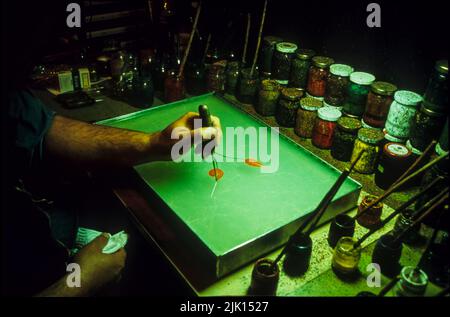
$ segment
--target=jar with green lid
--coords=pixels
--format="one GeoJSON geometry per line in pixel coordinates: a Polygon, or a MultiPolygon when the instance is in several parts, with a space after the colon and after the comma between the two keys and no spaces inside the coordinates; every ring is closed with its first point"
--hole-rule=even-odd
{"type": "Polygon", "coordinates": [[[226,78],[225,91],[226,93],[231,95],[235,95],[240,73],[240,63],[237,61],[229,61],[227,64],[225,74],[226,78]]]}
{"type": "Polygon", "coordinates": [[[363,119],[365,123],[372,127],[379,128],[383,128],[393,99],[393,96],[398,87],[390,83],[386,82],[376,81],[371,84],[371,89],[368,94],[367,101],[364,114],[363,119]]]}
{"type": "Polygon", "coordinates": [[[345,117],[341,117],[337,122],[337,128],[334,135],[331,148],[331,154],[335,159],[346,162],[350,160],[353,150],[355,141],[357,137],[357,133],[361,126],[361,122],[354,118],[345,117]]]}
{"type": "Polygon", "coordinates": [[[324,100],[325,105],[338,107],[341,110],[346,98],[347,88],[349,81],[349,77],[353,70],[351,66],[343,64],[334,64],[330,66],[330,73],[327,82],[325,91],[324,100]]]}
{"type": "Polygon", "coordinates": [[[278,37],[272,36],[265,36],[263,39],[261,48],[260,61],[259,59],[260,71],[261,73],[270,74],[272,73],[272,60],[274,53],[277,42],[278,43],[282,42],[282,39],[278,37]]]}
{"type": "Polygon", "coordinates": [[[281,97],[280,97],[276,111],[276,120],[279,125],[285,127],[294,127],[297,115],[297,111],[299,107],[299,101],[301,97],[302,97],[304,93],[303,89],[297,88],[283,88],[281,91],[281,97]]]}
{"type": "Polygon", "coordinates": [[[431,76],[424,95],[423,98],[428,104],[428,108],[433,111],[440,113],[448,113],[448,60],[441,60],[436,62],[433,74],[431,76]]]}
{"type": "Polygon", "coordinates": [[[370,90],[370,86],[375,80],[375,76],[369,73],[363,72],[353,72],[350,76],[350,82],[347,88],[347,93],[346,100],[343,106],[343,111],[346,115],[356,117],[360,117],[363,115],[367,101],[367,97],[370,90]]]}
{"type": "Polygon", "coordinates": [[[259,83],[258,72],[256,68],[251,75],[251,68],[243,68],[241,72],[238,82],[237,91],[236,97],[240,102],[248,104],[254,104],[257,96],[259,83]]]}
{"type": "Polygon", "coordinates": [[[435,112],[429,109],[424,101],[420,109],[416,113],[412,121],[409,139],[411,146],[423,152],[431,142],[439,137],[445,123],[446,116],[440,113],[435,112]]]}
{"type": "Polygon", "coordinates": [[[332,58],[321,56],[314,56],[312,59],[312,64],[309,70],[308,76],[307,87],[307,92],[312,96],[318,97],[322,97],[325,95],[326,83],[328,78],[329,72],[329,67],[335,62],[332,58]]]}
{"type": "Polygon", "coordinates": [[[358,162],[355,164],[354,169],[356,172],[364,174],[371,174],[375,171],[378,161],[380,150],[379,143],[383,140],[384,136],[383,132],[379,130],[375,129],[365,128],[361,128],[358,132],[358,136],[355,143],[351,158],[351,162],[354,162],[358,157],[362,151],[366,151],[362,155],[358,162]]]}
{"type": "Polygon", "coordinates": [[[394,93],[394,100],[391,105],[389,111],[385,125],[385,129],[389,135],[398,138],[405,139],[409,137],[409,134],[412,120],[419,104],[422,100],[422,97],[418,94],[414,92],[405,90],[400,90],[394,93]]]}
{"type": "Polygon", "coordinates": [[[315,55],[315,51],[308,49],[300,49],[296,51],[295,57],[292,61],[290,76],[289,85],[290,87],[305,88],[307,83],[309,69],[311,65],[311,58],[315,55]]]}
{"type": "Polygon", "coordinates": [[[272,69],[271,67],[272,74],[272,78],[276,80],[279,84],[283,85],[287,85],[289,80],[292,60],[297,49],[297,45],[293,43],[285,42],[281,42],[276,44],[276,49],[273,56],[272,63],[272,69]]]}
{"type": "Polygon", "coordinates": [[[258,100],[256,104],[255,110],[261,115],[266,116],[271,116],[275,115],[276,110],[280,93],[280,89],[279,84],[274,80],[266,79],[261,81],[260,87],[258,95],[258,100]]]}
{"type": "Polygon", "coordinates": [[[305,97],[300,100],[300,106],[297,112],[297,116],[296,123],[294,130],[297,135],[304,138],[311,138],[312,136],[313,130],[317,116],[317,110],[322,107],[322,102],[312,97],[305,97]]]}

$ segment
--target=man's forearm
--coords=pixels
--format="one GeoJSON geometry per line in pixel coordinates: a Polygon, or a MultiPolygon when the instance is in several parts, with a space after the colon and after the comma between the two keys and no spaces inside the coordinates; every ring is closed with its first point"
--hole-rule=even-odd
{"type": "Polygon", "coordinates": [[[35,295],[35,297],[73,297],[88,296],[89,292],[81,287],[67,287],[67,276],[63,276],[63,277],[53,284],[46,289],[35,295]]]}
{"type": "Polygon", "coordinates": [[[58,116],[56,116],[52,125],[45,138],[45,147],[50,156],[59,160],[85,166],[130,166],[149,161],[158,159],[158,133],[151,134],[91,124],[58,116]]]}

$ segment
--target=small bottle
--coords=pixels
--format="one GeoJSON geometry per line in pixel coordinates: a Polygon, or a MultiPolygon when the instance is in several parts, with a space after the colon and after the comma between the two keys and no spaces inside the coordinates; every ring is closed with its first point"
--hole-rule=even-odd
{"type": "Polygon", "coordinates": [[[367,101],[367,97],[370,90],[370,86],[375,80],[375,76],[369,73],[363,72],[353,72],[350,76],[350,82],[347,88],[346,100],[343,107],[343,113],[348,116],[360,118],[363,115],[367,101]]]}
{"type": "Polygon", "coordinates": [[[322,107],[322,102],[312,97],[305,97],[300,100],[300,106],[297,111],[297,115],[296,124],[294,130],[297,135],[304,138],[311,138],[312,136],[315,123],[317,116],[317,110],[322,107]]]}
{"type": "Polygon", "coordinates": [[[424,95],[423,98],[427,102],[429,110],[442,114],[448,114],[448,60],[441,60],[436,62],[433,74],[431,76],[424,95]]]}
{"type": "Polygon", "coordinates": [[[349,81],[349,77],[353,70],[351,66],[343,64],[334,64],[330,66],[330,72],[326,86],[325,94],[324,99],[324,105],[339,107],[337,108],[341,111],[346,98],[347,88],[349,81]]]}
{"type": "Polygon", "coordinates": [[[409,137],[410,129],[412,120],[419,104],[422,100],[421,96],[411,91],[404,90],[400,90],[395,92],[394,96],[394,100],[391,105],[389,111],[385,125],[386,130],[389,135],[397,138],[406,139],[409,137]]]}
{"type": "Polygon", "coordinates": [[[383,128],[393,99],[393,95],[397,89],[397,87],[391,83],[378,81],[371,84],[371,89],[368,94],[367,99],[365,110],[363,117],[364,122],[370,126],[376,128],[383,128]]]}
{"type": "Polygon", "coordinates": [[[273,79],[277,80],[280,85],[287,85],[289,81],[291,68],[291,63],[295,53],[297,49],[297,45],[293,43],[285,42],[281,42],[276,44],[276,49],[273,55],[272,62],[272,66],[271,70],[273,79]]]}
{"type": "Polygon", "coordinates": [[[258,101],[256,105],[255,109],[260,115],[267,116],[271,116],[275,115],[279,97],[280,95],[280,89],[279,84],[274,80],[266,79],[261,82],[259,91],[258,96],[258,101]]]}
{"type": "Polygon", "coordinates": [[[350,237],[342,237],[338,242],[334,250],[332,261],[332,268],[336,274],[347,276],[354,275],[358,270],[358,266],[361,256],[361,247],[353,248],[357,241],[356,238],[350,237]]]}
{"type": "MultiPolygon", "coordinates": [[[[357,218],[357,222],[362,226],[369,229],[373,229],[377,227],[380,223],[383,207],[383,203],[379,202],[365,211],[362,215],[357,218]]],[[[366,195],[363,199],[358,207],[358,213],[365,209],[379,197],[372,195],[366,195]]]]}
{"type": "Polygon", "coordinates": [[[410,266],[405,266],[401,271],[400,276],[401,278],[397,284],[396,283],[395,292],[397,296],[416,297],[420,297],[424,295],[428,284],[428,278],[427,274],[423,271],[416,267],[410,266]]]}
{"type": "Polygon", "coordinates": [[[323,149],[327,149],[331,148],[333,138],[335,129],[337,124],[337,120],[342,116],[341,112],[337,109],[333,107],[323,107],[318,110],[318,117],[315,122],[313,130],[312,139],[312,144],[319,148],[323,149]]]}
{"type": "Polygon", "coordinates": [[[285,127],[295,127],[295,122],[297,115],[297,111],[299,107],[299,101],[301,97],[302,97],[304,93],[303,89],[297,88],[283,88],[281,91],[281,97],[280,97],[276,111],[276,120],[279,125],[285,127]]]}
{"type": "Polygon", "coordinates": [[[350,160],[353,150],[355,141],[357,137],[357,133],[361,126],[361,122],[354,118],[345,117],[341,117],[337,122],[337,128],[334,135],[330,153],[335,159],[346,162],[350,160]]]}
{"type": "Polygon", "coordinates": [[[330,65],[334,63],[334,61],[332,58],[321,56],[316,56],[312,58],[312,64],[309,71],[307,85],[307,91],[311,96],[318,97],[324,97],[325,94],[326,84],[328,78],[330,65]]]}
{"type": "Polygon", "coordinates": [[[358,132],[358,138],[356,139],[354,148],[352,153],[351,162],[354,162],[359,156],[360,152],[365,151],[362,155],[357,163],[355,164],[354,169],[356,172],[364,174],[371,174],[375,171],[378,161],[380,149],[378,144],[383,140],[384,136],[383,132],[379,130],[366,128],[361,128],[358,132]]]}
{"type": "Polygon", "coordinates": [[[296,51],[295,57],[292,61],[290,76],[289,87],[306,88],[309,70],[311,65],[311,60],[315,53],[312,49],[300,49],[296,51]]]}

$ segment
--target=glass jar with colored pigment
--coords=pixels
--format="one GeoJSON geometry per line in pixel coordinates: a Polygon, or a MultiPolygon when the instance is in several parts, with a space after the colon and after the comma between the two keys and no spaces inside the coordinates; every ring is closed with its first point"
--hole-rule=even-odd
{"type": "MultiPolygon", "coordinates": [[[[369,229],[373,229],[377,228],[380,224],[383,207],[383,203],[379,202],[367,210],[360,216],[357,219],[358,224],[364,227],[369,229]]],[[[366,195],[362,200],[358,208],[358,214],[377,199],[379,197],[372,195],[366,195]]]]}
{"type": "Polygon", "coordinates": [[[439,137],[442,130],[445,124],[446,116],[440,113],[435,112],[429,109],[424,101],[420,109],[416,112],[411,125],[410,134],[409,139],[411,146],[423,152],[431,142],[439,137]]]}
{"type": "Polygon", "coordinates": [[[205,81],[206,74],[205,73],[205,69],[203,65],[199,63],[191,63],[186,65],[185,73],[186,81],[186,90],[188,94],[195,96],[203,94],[206,92],[205,81]]]}
{"type": "Polygon", "coordinates": [[[405,266],[401,271],[400,276],[401,278],[397,284],[394,290],[397,296],[414,297],[422,297],[425,293],[428,283],[428,278],[427,274],[423,271],[416,267],[410,266],[405,266]]]}
{"type": "Polygon", "coordinates": [[[230,61],[227,63],[226,70],[226,80],[225,91],[226,93],[234,96],[236,93],[236,89],[238,84],[240,72],[240,63],[237,61],[230,61]]]}
{"type": "Polygon", "coordinates": [[[375,184],[379,187],[383,189],[387,189],[407,170],[412,163],[412,153],[405,145],[397,143],[390,143],[385,144],[383,148],[380,158],[375,174],[375,184]]]}
{"type": "Polygon", "coordinates": [[[448,113],[448,60],[441,60],[436,62],[434,71],[430,78],[423,98],[428,104],[428,108],[434,112],[443,113],[448,113]]]}
{"type": "Polygon", "coordinates": [[[272,61],[274,53],[276,48],[276,44],[282,42],[282,39],[278,37],[272,36],[265,36],[263,39],[261,48],[260,61],[259,59],[260,71],[261,73],[270,74],[272,73],[272,61]]]}
{"type": "Polygon", "coordinates": [[[276,80],[279,84],[283,85],[287,85],[289,81],[290,76],[291,64],[292,60],[297,49],[297,45],[293,43],[285,42],[281,42],[276,44],[276,49],[273,56],[272,61],[272,78],[276,80]]]}
{"type": "Polygon", "coordinates": [[[422,100],[422,97],[418,94],[411,91],[404,90],[400,90],[395,92],[394,96],[394,100],[391,105],[389,111],[385,125],[386,130],[389,135],[397,138],[408,139],[410,130],[412,120],[419,104],[422,100]]]}
{"type": "Polygon", "coordinates": [[[322,102],[319,100],[312,97],[305,97],[300,100],[300,106],[297,111],[297,115],[296,124],[294,130],[297,135],[304,138],[311,138],[313,133],[313,129],[317,118],[317,110],[322,107],[322,102]]]}
{"type": "Polygon", "coordinates": [[[226,75],[225,77],[226,61],[222,60],[210,65],[208,71],[207,70],[206,82],[206,86],[208,91],[213,91],[221,93],[223,93],[225,89],[226,75]]]}
{"type": "Polygon", "coordinates": [[[318,116],[315,122],[313,130],[312,139],[312,144],[317,147],[323,149],[327,149],[331,148],[333,138],[338,119],[340,118],[342,114],[337,108],[331,107],[322,107],[317,110],[318,116]]]}
{"type": "Polygon", "coordinates": [[[372,83],[371,88],[369,92],[367,97],[367,101],[365,111],[363,117],[364,122],[370,126],[376,128],[383,128],[393,99],[393,95],[397,89],[397,87],[391,83],[378,81],[372,83]]]}
{"type": "Polygon", "coordinates": [[[349,82],[349,77],[353,70],[351,66],[343,64],[334,64],[330,66],[330,73],[326,85],[324,100],[325,105],[333,106],[337,107],[341,110],[346,98],[347,88],[349,82]]]}
{"type": "Polygon", "coordinates": [[[295,127],[295,122],[297,115],[297,111],[299,107],[299,102],[304,93],[303,89],[297,88],[283,88],[281,91],[281,95],[278,104],[275,115],[277,123],[281,126],[286,127],[295,127]]]}
{"type": "Polygon", "coordinates": [[[178,76],[178,71],[171,70],[167,72],[167,74],[164,83],[164,92],[165,102],[172,102],[184,99],[185,97],[185,84],[183,75],[178,76]]]}
{"type": "Polygon", "coordinates": [[[347,88],[346,102],[344,102],[343,111],[345,115],[356,117],[360,117],[363,115],[367,101],[367,97],[370,90],[370,86],[375,80],[375,76],[369,73],[363,72],[353,72],[350,76],[350,82],[347,88]]]}
{"type": "Polygon", "coordinates": [[[267,116],[271,116],[275,115],[279,97],[280,95],[280,89],[279,84],[274,80],[266,79],[261,81],[260,88],[258,94],[258,101],[256,104],[255,109],[260,115],[267,116]]]}
{"type": "Polygon", "coordinates": [[[383,140],[384,136],[383,132],[379,130],[375,129],[365,128],[361,128],[358,132],[358,137],[355,141],[355,145],[352,153],[351,162],[354,162],[358,157],[362,151],[366,151],[362,155],[358,162],[355,164],[354,169],[356,172],[364,174],[371,174],[375,171],[378,161],[380,150],[379,143],[383,140]]]}
{"type": "Polygon", "coordinates": [[[237,93],[236,97],[240,102],[248,104],[254,104],[258,92],[259,80],[258,75],[258,71],[256,68],[252,74],[251,72],[251,68],[245,68],[241,70],[240,77],[238,83],[237,89],[237,93]]]}
{"type": "Polygon", "coordinates": [[[312,59],[312,64],[309,70],[308,76],[307,87],[307,91],[311,96],[318,97],[322,97],[325,95],[326,83],[328,78],[330,65],[334,63],[334,61],[332,58],[321,56],[314,56],[312,59]]]}
{"type": "Polygon", "coordinates": [[[289,87],[306,88],[309,70],[311,65],[311,58],[315,55],[315,51],[308,49],[300,49],[296,51],[295,57],[292,61],[289,83],[289,87]]]}
{"type": "Polygon", "coordinates": [[[331,154],[335,159],[346,162],[350,160],[353,150],[355,141],[357,137],[357,132],[361,127],[361,123],[358,119],[346,117],[341,117],[337,122],[337,128],[334,134],[331,149],[331,154]]]}
{"type": "Polygon", "coordinates": [[[332,267],[333,271],[339,275],[349,276],[354,274],[358,272],[358,266],[361,256],[361,248],[359,247],[353,248],[357,241],[356,238],[350,237],[342,237],[338,242],[334,250],[332,261],[332,267]]]}

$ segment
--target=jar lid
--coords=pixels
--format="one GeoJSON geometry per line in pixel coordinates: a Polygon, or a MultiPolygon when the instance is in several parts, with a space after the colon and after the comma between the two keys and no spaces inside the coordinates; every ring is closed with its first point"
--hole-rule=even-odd
{"type": "Polygon", "coordinates": [[[383,130],[382,130],[384,134],[384,138],[389,141],[392,142],[399,143],[403,143],[407,140],[399,138],[398,138],[389,134],[386,129],[385,127],[383,130]]]}
{"type": "Polygon", "coordinates": [[[318,109],[318,116],[320,119],[333,122],[338,120],[342,115],[341,111],[338,110],[338,109],[330,107],[322,107],[318,109]]]}
{"type": "Polygon", "coordinates": [[[372,92],[373,92],[380,95],[390,96],[394,94],[397,89],[397,87],[391,83],[379,81],[378,81],[371,83],[371,88],[372,92]]]}
{"type": "Polygon", "coordinates": [[[413,153],[406,146],[400,143],[390,142],[385,144],[384,149],[385,154],[398,159],[400,158],[403,159],[407,158],[413,153]]]}
{"type": "Polygon", "coordinates": [[[347,117],[340,117],[337,123],[339,128],[345,131],[350,132],[355,132],[361,128],[361,123],[358,119],[347,117]]]}
{"type": "Polygon", "coordinates": [[[272,36],[268,35],[270,36],[266,36],[263,38],[263,42],[269,44],[271,46],[273,46],[278,43],[283,41],[282,38],[274,36],[272,36]]]}
{"type": "Polygon", "coordinates": [[[407,148],[413,153],[417,155],[421,155],[424,153],[418,149],[414,148],[411,143],[410,140],[407,140],[406,145],[407,148]]]}
{"type": "Polygon", "coordinates": [[[442,117],[446,115],[444,114],[430,110],[430,108],[429,103],[424,100],[423,99],[420,109],[421,112],[426,114],[430,116],[431,117],[442,117]]]}
{"type": "Polygon", "coordinates": [[[375,80],[375,76],[372,75],[372,74],[364,72],[354,72],[350,74],[350,81],[360,85],[371,85],[375,80]]]}
{"type": "Polygon", "coordinates": [[[384,136],[383,132],[381,130],[368,128],[360,128],[358,132],[358,138],[362,141],[366,143],[373,144],[378,144],[382,139],[383,141],[384,136]]]}
{"type": "Polygon", "coordinates": [[[399,103],[403,105],[416,107],[422,100],[422,97],[418,94],[414,92],[406,90],[397,90],[394,95],[394,99],[399,103]]]}
{"type": "Polygon", "coordinates": [[[332,64],[330,67],[330,73],[336,75],[336,76],[347,77],[353,72],[353,67],[343,64],[332,64]]]}
{"type": "Polygon", "coordinates": [[[311,49],[298,49],[296,53],[296,57],[299,59],[306,60],[310,59],[315,55],[315,51],[311,49]]]}
{"type": "Polygon", "coordinates": [[[448,61],[446,60],[438,60],[435,65],[435,69],[440,73],[444,74],[448,74],[448,61]]]}
{"type": "Polygon", "coordinates": [[[279,90],[279,85],[275,80],[267,79],[266,79],[261,81],[261,89],[263,90],[270,91],[274,91],[279,90]]]}
{"type": "Polygon", "coordinates": [[[313,64],[317,67],[322,68],[326,68],[330,66],[330,65],[334,63],[334,60],[331,58],[323,56],[314,56],[312,59],[313,64]]]}
{"type": "Polygon", "coordinates": [[[294,53],[297,49],[297,45],[293,43],[287,42],[281,42],[276,44],[276,50],[283,53],[294,53]]]}
{"type": "Polygon", "coordinates": [[[305,110],[310,111],[317,111],[321,106],[322,108],[322,103],[320,100],[310,97],[305,97],[300,100],[300,107],[305,110]]]}
{"type": "Polygon", "coordinates": [[[298,100],[303,96],[304,92],[305,91],[301,88],[283,88],[281,91],[283,98],[293,101],[298,100]]]}

